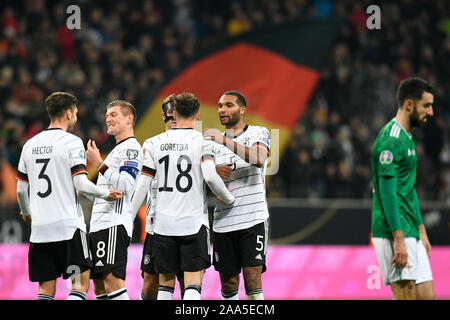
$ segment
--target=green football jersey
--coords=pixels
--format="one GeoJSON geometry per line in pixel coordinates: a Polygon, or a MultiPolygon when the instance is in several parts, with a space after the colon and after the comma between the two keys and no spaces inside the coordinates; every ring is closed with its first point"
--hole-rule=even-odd
{"type": "Polygon", "coordinates": [[[402,128],[400,124],[394,118],[382,128],[377,137],[373,147],[371,159],[373,190],[372,213],[372,237],[392,238],[392,231],[396,231],[390,229],[380,197],[380,192],[379,181],[380,177],[397,177],[397,195],[401,227],[404,233],[405,237],[414,237],[419,240],[419,232],[417,224],[419,212],[418,200],[415,191],[415,187],[417,163],[417,158],[414,140],[412,135],[402,128]]]}

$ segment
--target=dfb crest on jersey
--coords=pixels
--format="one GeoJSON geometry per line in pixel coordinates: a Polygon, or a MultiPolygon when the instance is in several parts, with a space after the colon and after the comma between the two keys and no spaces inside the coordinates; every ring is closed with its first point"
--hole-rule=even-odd
{"type": "Polygon", "coordinates": [[[138,150],[132,149],[128,149],[126,153],[129,160],[134,159],[138,157],[138,150]]]}
{"type": "Polygon", "coordinates": [[[380,153],[380,155],[379,160],[381,164],[386,165],[388,165],[392,163],[394,157],[393,156],[392,152],[388,150],[385,150],[380,153]]]}
{"type": "Polygon", "coordinates": [[[146,265],[149,264],[151,259],[150,254],[149,256],[148,254],[144,256],[144,261],[142,262],[146,265]]]}
{"type": "Polygon", "coordinates": [[[244,146],[249,146],[249,138],[247,137],[243,139],[242,144],[244,146]]]}

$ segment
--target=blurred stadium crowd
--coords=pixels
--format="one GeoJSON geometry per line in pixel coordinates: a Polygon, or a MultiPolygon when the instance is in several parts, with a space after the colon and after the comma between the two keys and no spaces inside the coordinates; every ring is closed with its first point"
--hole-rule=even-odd
{"type": "MultiPolygon", "coordinates": [[[[53,91],[70,91],[79,98],[79,120],[76,133],[85,141],[92,137],[100,144],[107,139],[104,128],[104,108],[108,101],[121,97],[138,106],[149,103],[149,93],[170,78],[199,51],[225,38],[250,30],[297,19],[339,17],[343,22],[339,38],[321,72],[321,80],[282,158],[279,174],[271,177],[268,191],[269,197],[336,198],[371,198],[370,151],[377,132],[395,113],[395,91],[400,80],[414,74],[429,80],[435,89],[435,117],[425,130],[418,130],[414,133],[419,159],[417,189],[420,199],[450,199],[450,69],[450,4],[447,0],[425,1],[382,1],[381,30],[367,30],[365,8],[376,1],[288,0],[203,0],[77,1],[82,13],[81,30],[68,30],[66,25],[68,1],[22,0],[0,11],[0,160],[16,168],[23,143],[48,125],[48,117],[43,107],[43,99],[53,91]]],[[[4,192],[0,191],[0,204],[8,204],[4,192]]]]}

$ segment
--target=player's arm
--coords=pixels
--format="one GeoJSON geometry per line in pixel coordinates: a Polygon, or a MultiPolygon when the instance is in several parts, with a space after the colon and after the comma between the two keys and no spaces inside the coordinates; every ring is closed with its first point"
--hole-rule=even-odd
{"type": "Polygon", "coordinates": [[[407,262],[407,254],[406,245],[404,239],[404,233],[402,229],[400,218],[398,197],[397,194],[397,177],[382,177],[379,178],[380,192],[380,198],[382,206],[383,207],[388,225],[392,233],[394,241],[394,255],[392,261],[395,264],[396,268],[403,268],[407,262]]]}
{"type": "Polygon", "coordinates": [[[414,216],[416,224],[418,227],[420,235],[420,238],[427,252],[428,257],[431,257],[431,246],[426,230],[422,217],[422,216],[419,204],[418,196],[416,191],[414,188],[413,195],[416,206],[415,209],[415,214],[414,216]]]}
{"type": "Polygon", "coordinates": [[[132,221],[134,221],[137,214],[143,203],[145,199],[147,194],[151,187],[151,183],[154,178],[155,174],[155,170],[149,168],[145,166],[143,166],[142,170],[138,178],[136,188],[132,198],[132,221]]]}
{"type": "Polygon", "coordinates": [[[136,161],[135,165],[127,165],[123,162],[119,169],[119,173],[109,168],[103,161],[101,157],[100,152],[96,145],[94,141],[90,140],[89,139],[86,154],[89,161],[98,168],[100,174],[101,174],[105,177],[109,184],[116,186],[116,189],[120,191],[124,194],[132,192],[134,185],[136,179],[139,172],[139,163],[136,161]]]}
{"type": "Polygon", "coordinates": [[[76,191],[81,193],[91,200],[95,200],[95,198],[100,198],[105,199],[109,201],[113,201],[118,199],[122,197],[122,193],[120,191],[113,189],[108,190],[108,189],[100,187],[91,182],[87,177],[86,161],[85,150],[81,139],[75,139],[72,143],[68,148],[68,159],[72,177],[72,180],[76,191]]]}
{"type": "Polygon", "coordinates": [[[80,192],[88,198],[91,199],[99,198],[104,199],[111,201],[117,200],[122,197],[122,193],[118,190],[112,189],[106,189],[98,186],[91,182],[87,177],[87,173],[85,174],[81,174],[73,175],[72,178],[75,188],[79,192],[80,192]]]}
{"type": "Polygon", "coordinates": [[[218,174],[216,170],[215,161],[216,148],[213,142],[208,140],[203,140],[201,148],[201,169],[203,177],[208,186],[215,195],[222,201],[227,204],[232,204],[235,200],[233,195],[231,193],[227,188],[222,179],[218,174]]]}
{"type": "Polygon", "coordinates": [[[22,153],[19,160],[18,171],[16,176],[17,182],[17,190],[16,188],[18,202],[21,212],[23,219],[27,222],[31,223],[31,214],[29,194],[29,184],[28,179],[27,170],[23,156],[26,146],[23,146],[22,153]]]}
{"type": "Polygon", "coordinates": [[[403,268],[407,262],[407,253],[402,226],[400,219],[399,202],[397,192],[397,177],[398,167],[401,157],[400,147],[397,140],[390,139],[385,142],[385,146],[380,154],[379,161],[379,185],[380,199],[386,219],[394,240],[394,255],[392,261],[395,264],[396,268],[403,268]]]}
{"type": "Polygon", "coordinates": [[[21,215],[23,216],[24,220],[29,219],[24,217],[31,217],[30,203],[29,194],[29,183],[18,179],[17,186],[17,197],[19,206],[21,211],[21,215]]]}
{"type": "Polygon", "coordinates": [[[203,132],[204,137],[212,140],[227,147],[230,150],[248,163],[256,165],[258,167],[262,167],[269,156],[270,152],[269,146],[265,143],[258,141],[251,146],[250,147],[242,145],[230,139],[223,135],[216,129],[211,129],[205,128],[203,132]]]}

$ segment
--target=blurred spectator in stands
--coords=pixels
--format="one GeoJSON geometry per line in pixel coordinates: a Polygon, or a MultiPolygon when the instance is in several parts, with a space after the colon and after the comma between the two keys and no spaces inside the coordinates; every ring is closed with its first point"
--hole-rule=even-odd
{"type": "Polygon", "coordinates": [[[236,0],[232,1],[184,0],[159,1],[149,0],[110,2],[85,2],[81,30],[68,30],[65,24],[66,14],[64,4],[42,0],[25,0],[4,7],[0,13],[0,153],[14,168],[24,142],[49,124],[42,103],[42,98],[56,90],[72,91],[79,99],[79,120],[76,131],[83,139],[94,137],[98,143],[108,143],[108,137],[101,134],[104,123],[104,107],[112,98],[125,98],[137,106],[148,104],[152,93],[176,72],[198,52],[229,36],[297,19],[337,17],[342,19],[341,35],[321,71],[321,79],[306,111],[293,133],[291,141],[282,158],[278,175],[269,179],[268,194],[278,196],[371,198],[370,155],[372,138],[387,119],[394,116],[395,104],[394,94],[399,80],[414,74],[428,79],[435,89],[435,117],[422,132],[415,135],[421,170],[427,174],[418,175],[417,186],[419,197],[426,199],[449,199],[450,127],[450,33],[449,3],[445,0],[428,1],[424,11],[421,3],[410,1],[382,3],[382,30],[367,30],[365,10],[369,2],[318,0],[236,0]]]}

